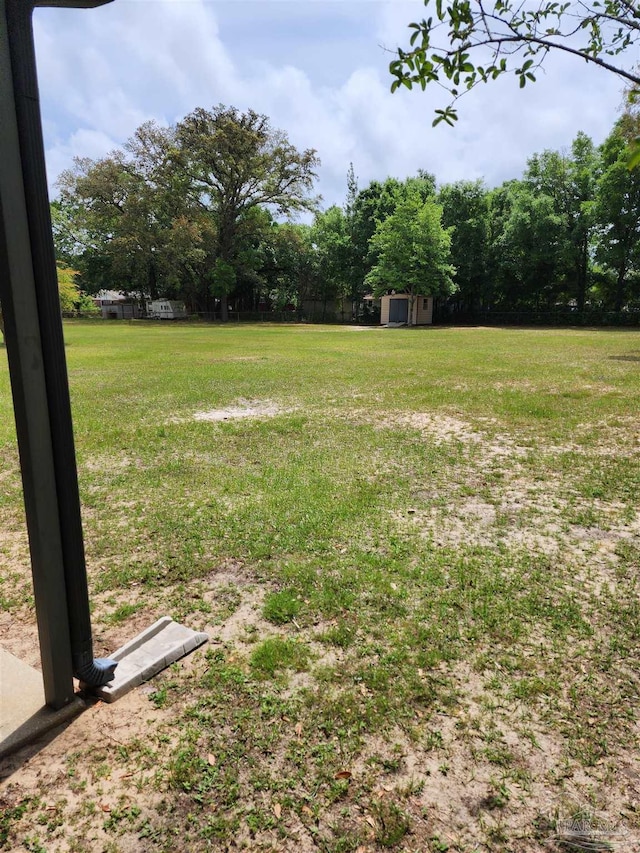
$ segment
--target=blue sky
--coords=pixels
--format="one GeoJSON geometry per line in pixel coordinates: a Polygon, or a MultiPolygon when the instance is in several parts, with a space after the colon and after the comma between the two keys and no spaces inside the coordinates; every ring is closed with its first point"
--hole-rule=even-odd
{"type": "MultiPolygon", "coordinates": [[[[174,123],[197,106],[210,107],[218,102],[264,113],[300,148],[315,147],[322,161],[318,185],[326,206],[344,201],[348,165],[352,161],[361,187],[388,174],[402,179],[422,168],[435,173],[440,182],[483,177],[490,186],[521,175],[529,156],[546,148],[566,149],[580,129],[602,142],[619,113],[623,90],[619,79],[569,57],[552,57],[538,83],[521,92],[512,78],[478,88],[461,100],[458,126],[432,128],[433,110],[448,103],[441,89],[390,94],[389,49],[406,42],[407,24],[424,16],[424,4],[412,0],[173,0],[116,0],[95,10],[36,9],[35,28],[48,171],[51,184],[75,156],[98,158],[123,143],[143,120],[174,123]]],[[[628,56],[629,66],[639,57],[628,56]]]]}

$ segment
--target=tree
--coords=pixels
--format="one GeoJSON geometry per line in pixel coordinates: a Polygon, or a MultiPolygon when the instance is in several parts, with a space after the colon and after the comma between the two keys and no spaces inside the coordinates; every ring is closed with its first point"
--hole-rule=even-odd
{"type": "Polygon", "coordinates": [[[86,313],[97,313],[97,308],[93,300],[88,297],[80,290],[76,281],[78,275],[77,271],[59,263],[56,265],[60,306],[62,312],[82,311],[86,313]]]}
{"type": "Polygon", "coordinates": [[[629,142],[640,132],[640,119],[625,115],[617,124],[601,148],[602,173],[598,181],[596,208],[595,212],[597,224],[596,258],[604,267],[614,271],[614,289],[607,300],[615,311],[621,311],[630,295],[628,288],[630,276],[640,268],[640,169],[628,170],[629,142]]]}
{"type": "Polygon", "coordinates": [[[348,202],[347,215],[349,223],[348,228],[352,246],[351,272],[354,290],[359,292],[366,279],[367,274],[375,263],[375,254],[371,252],[370,240],[376,230],[377,224],[383,221],[394,212],[399,199],[409,193],[416,193],[423,201],[435,196],[435,176],[423,170],[419,170],[418,175],[407,179],[404,183],[394,178],[388,177],[383,182],[373,181],[363,190],[350,192],[348,202]]]}
{"type": "Polygon", "coordinates": [[[206,259],[206,242],[211,240],[208,225],[197,208],[189,203],[184,173],[174,168],[175,156],[175,135],[173,129],[160,127],[150,122],[141,126],[123,148],[100,160],[77,159],[72,170],[64,171],[59,180],[60,197],[54,217],[54,232],[59,255],[80,270],[84,289],[115,289],[155,298],[159,295],[159,281],[170,288],[185,277],[187,270],[206,259]]]}
{"type": "Polygon", "coordinates": [[[512,181],[508,183],[506,204],[503,210],[502,231],[496,236],[494,273],[499,281],[498,303],[501,308],[509,310],[518,309],[535,310],[552,308],[565,287],[564,277],[566,252],[566,236],[563,217],[557,212],[552,197],[543,193],[537,193],[524,181],[512,181]]]}
{"type": "Polygon", "coordinates": [[[368,237],[360,247],[358,244],[358,219],[356,213],[357,200],[359,194],[357,177],[351,162],[347,175],[347,196],[344,208],[344,215],[347,239],[347,248],[345,262],[345,273],[348,284],[347,289],[353,308],[354,320],[358,322],[365,293],[364,285],[366,256],[368,251],[368,237]]]}
{"type": "Polygon", "coordinates": [[[283,223],[274,222],[263,242],[263,263],[260,274],[265,286],[265,296],[277,310],[282,311],[293,305],[300,313],[305,300],[315,298],[317,291],[317,254],[313,241],[313,227],[305,224],[283,223]]]}
{"type": "MultiPolygon", "coordinates": [[[[319,161],[313,148],[300,152],[290,143],[285,133],[271,128],[268,118],[251,110],[242,114],[236,108],[219,105],[211,111],[198,108],[179,123],[176,128],[177,162],[187,176],[191,198],[212,218],[217,231],[216,256],[225,264],[235,268],[238,262],[238,236],[241,224],[254,207],[263,206],[280,216],[314,208],[318,201],[310,196],[319,161]]],[[[222,320],[227,320],[227,293],[220,292],[222,320]]]]}
{"type": "Polygon", "coordinates": [[[572,263],[575,283],[577,308],[581,312],[584,308],[588,287],[592,248],[592,240],[595,227],[595,207],[596,185],[599,172],[599,158],[592,141],[586,134],[579,132],[572,144],[569,171],[572,203],[569,213],[569,221],[568,225],[573,248],[572,263]]]}
{"type": "Polygon", "coordinates": [[[552,200],[555,213],[561,218],[564,226],[564,240],[559,261],[564,264],[564,270],[559,270],[557,275],[565,278],[567,299],[575,300],[577,310],[582,311],[585,305],[590,259],[591,239],[594,226],[594,205],[598,160],[592,140],[580,131],[573,142],[570,155],[548,150],[529,159],[524,179],[536,197],[547,196],[552,200]]]}
{"type": "Polygon", "coordinates": [[[60,307],[62,311],[71,311],[75,310],[79,292],[75,279],[77,272],[69,268],[57,265],[57,273],[60,307]]]}
{"type": "Polygon", "coordinates": [[[459,311],[474,316],[477,311],[488,307],[489,296],[492,282],[488,267],[489,229],[489,193],[482,181],[460,181],[453,184],[445,185],[439,190],[438,201],[443,210],[443,225],[448,228],[452,228],[451,247],[451,259],[456,271],[456,280],[457,290],[455,296],[459,311]]]}
{"type": "Polygon", "coordinates": [[[254,290],[259,286],[260,244],[272,220],[271,213],[280,216],[315,207],[316,200],[310,196],[318,161],[313,150],[298,152],[283,133],[271,128],[267,117],[220,106],[211,111],[197,109],[175,127],[163,128],[151,122],[142,125],[124,147],[99,161],[75,160],[74,169],[63,174],[59,182],[60,197],[54,209],[54,226],[59,256],[79,270],[86,289],[115,289],[155,298],[159,295],[182,298],[196,310],[210,312],[219,299],[223,319],[227,318],[230,295],[251,302],[254,290]]]}
{"type": "MultiPolygon", "coordinates": [[[[451,124],[458,118],[454,103],[461,95],[481,82],[486,83],[505,74],[515,74],[521,87],[535,80],[535,73],[550,52],[562,52],[591,63],[617,75],[634,88],[640,86],[640,73],[623,65],[622,54],[640,39],[640,11],[633,0],[576,0],[560,3],[555,0],[540,0],[531,4],[500,0],[485,5],[481,0],[453,0],[446,4],[439,0],[434,0],[435,15],[409,26],[412,31],[409,49],[398,49],[397,58],[390,63],[390,72],[393,76],[392,91],[403,85],[410,89],[417,84],[424,89],[428,83],[438,83],[449,92],[452,100],[445,108],[436,110],[434,125],[442,121],[451,124]],[[446,35],[441,43],[437,41],[443,30],[446,35]]],[[[428,7],[432,0],[423,0],[428,7]]]]}
{"type": "Polygon", "coordinates": [[[348,228],[348,221],[341,207],[334,206],[315,216],[312,231],[312,239],[316,250],[319,285],[319,297],[323,305],[323,321],[328,301],[347,299],[351,294],[350,264],[352,259],[352,243],[348,228]]]}
{"type": "Polygon", "coordinates": [[[378,259],[365,279],[378,297],[390,289],[409,294],[409,325],[412,320],[415,297],[421,293],[434,296],[450,294],[454,290],[453,276],[455,271],[450,262],[451,232],[441,226],[442,208],[432,199],[423,200],[418,192],[414,191],[399,199],[392,214],[378,224],[370,241],[371,249],[378,259]]]}

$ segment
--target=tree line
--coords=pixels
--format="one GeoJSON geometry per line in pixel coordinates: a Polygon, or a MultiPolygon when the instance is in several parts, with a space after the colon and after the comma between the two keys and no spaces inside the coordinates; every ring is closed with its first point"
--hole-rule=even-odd
{"type": "Polygon", "coordinates": [[[391,290],[435,295],[441,315],[472,319],[490,312],[543,312],[563,308],[579,313],[640,308],[640,170],[627,168],[628,155],[640,130],[638,117],[630,107],[599,148],[583,133],[578,133],[568,151],[544,151],[531,157],[522,176],[491,189],[481,180],[441,184],[426,170],[403,180],[389,177],[360,188],[352,166],[348,171],[345,204],[321,210],[313,191],[319,161],[315,150],[298,151],[283,132],[273,129],[267,117],[219,105],[210,111],[198,109],[170,129],[146,122],[123,148],[100,160],[80,159],[61,176],[52,210],[56,250],[60,261],[77,271],[81,288],[90,293],[111,288],[142,298],[182,299],[191,311],[226,319],[230,305],[236,311],[288,310],[302,317],[312,305],[317,319],[361,319],[368,294],[378,295],[391,290]],[[300,211],[314,212],[310,225],[289,221],[300,211]]]}

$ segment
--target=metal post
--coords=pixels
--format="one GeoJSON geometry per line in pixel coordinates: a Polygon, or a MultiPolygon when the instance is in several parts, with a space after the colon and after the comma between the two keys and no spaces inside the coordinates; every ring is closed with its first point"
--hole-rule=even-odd
{"type": "Polygon", "coordinates": [[[34,5],[97,6],[108,0],[33,2],[29,0],[0,0],[0,297],[2,301],[23,482],[46,702],[57,709],[73,697],[72,673],[94,685],[112,679],[114,667],[93,660],[87,583],[68,383],[47,188],[31,18],[34,5]]]}

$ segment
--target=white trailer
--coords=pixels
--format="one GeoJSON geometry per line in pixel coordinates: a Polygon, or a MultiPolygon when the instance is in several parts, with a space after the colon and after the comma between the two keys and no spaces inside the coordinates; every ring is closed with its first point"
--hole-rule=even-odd
{"type": "Polygon", "coordinates": [[[150,318],[164,320],[183,319],[187,317],[187,311],[185,305],[182,301],[168,300],[154,300],[147,303],[147,313],[150,318]]]}

